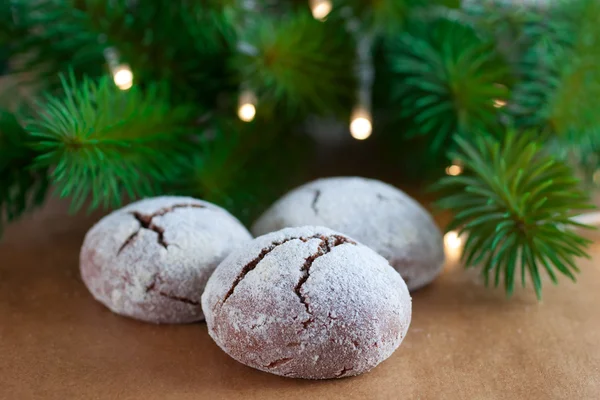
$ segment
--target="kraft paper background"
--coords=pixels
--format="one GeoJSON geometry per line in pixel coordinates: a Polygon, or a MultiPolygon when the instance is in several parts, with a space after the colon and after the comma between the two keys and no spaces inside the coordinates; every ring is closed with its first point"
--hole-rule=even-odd
{"type": "Polygon", "coordinates": [[[40,399],[142,399],[146,400],[229,399],[260,400],[320,399],[600,399],[600,245],[592,246],[592,260],[579,262],[582,272],[576,285],[564,278],[557,287],[545,281],[544,302],[538,303],[530,290],[518,290],[511,300],[506,300],[502,291],[485,289],[478,278],[477,271],[466,272],[456,262],[449,262],[442,276],[432,285],[413,294],[413,320],[405,341],[392,357],[368,374],[348,379],[324,381],[310,381],[286,379],[250,369],[229,358],[210,339],[204,324],[157,326],[114,315],[92,299],[81,282],[78,271],[78,254],[85,232],[101,215],[68,217],[64,203],[54,201],[48,206],[7,229],[0,244],[0,399],[15,400],[40,399]]]}

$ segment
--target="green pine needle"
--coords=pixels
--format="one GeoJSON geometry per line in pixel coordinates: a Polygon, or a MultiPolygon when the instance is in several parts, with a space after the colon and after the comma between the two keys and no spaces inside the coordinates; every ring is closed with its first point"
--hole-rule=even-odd
{"type": "Polygon", "coordinates": [[[138,82],[145,84],[152,82],[168,82],[173,100],[197,103],[201,108],[216,107],[217,97],[231,89],[231,73],[226,69],[228,59],[234,49],[235,39],[232,27],[220,7],[215,4],[209,5],[207,1],[155,0],[138,5],[130,1],[119,0],[107,7],[106,0],[87,0],[76,2],[76,15],[83,15],[86,26],[81,29],[90,29],[106,38],[106,46],[112,46],[120,52],[122,61],[130,64],[138,82]]]}
{"type": "Polygon", "coordinates": [[[191,116],[188,107],[172,107],[160,97],[155,89],[149,88],[145,94],[135,86],[127,92],[118,90],[109,78],[104,78],[97,84],[85,78],[79,87],[72,75],[69,80],[63,78],[64,97],[50,97],[39,107],[44,111],[38,119],[31,121],[27,129],[36,141],[35,147],[41,154],[36,158],[35,165],[39,167],[52,167],[51,179],[62,197],[71,197],[73,210],[79,209],[87,199],[91,197],[91,209],[100,206],[119,206],[123,195],[134,198],[159,194],[164,184],[179,173],[185,156],[191,153],[183,124],[188,122],[191,116]]]}
{"type": "Polygon", "coordinates": [[[579,211],[592,208],[572,171],[564,162],[555,160],[544,152],[533,134],[509,131],[501,142],[487,135],[477,137],[472,143],[459,135],[454,138],[460,150],[450,155],[464,165],[464,175],[442,178],[436,187],[447,194],[437,203],[440,207],[454,212],[455,216],[447,230],[457,229],[468,235],[462,257],[467,267],[481,265],[486,286],[492,278],[496,287],[503,277],[507,296],[512,294],[519,265],[521,266],[521,281],[525,284],[525,274],[529,275],[534,286],[537,297],[541,299],[542,285],[540,275],[541,267],[547,272],[552,281],[556,283],[556,274],[560,273],[575,281],[576,268],[575,257],[587,257],[585,249],[590,242],[568,229],[582,226],[571,219],[579,211]]]}
{"type": "Polygon", "coordinates": [[[515,88],[511,110],[518,125],[524,127],[538,127],[561,135],[570,130],[590,130],[600,125],[600,118],[594,102],[589,100],[600,97],[600,74],[597,67],[597,63],[600,56],[600,26],[597,22],[597,16],[600,12],[600,4],[595,0],[572,0],[554,2],[544,15],[531,15],[523,29],[523,37],[528,41],[528,47],[519,60],[518,65],[521,75],[519,83],[515,88]]]}
{"type": "Polygon", "coordinates": [[[30,138],[26,131],[21,127],[14,115],[4,110],[0,110],[0,234],[4,221],[11,222],[35,207],[41,205],[46,198],[48,186],[48,173],[47,168],[32,168],[31,166],[36,154],[30,147],[30,138]]]}
{"type": "Polygon", "coordinates": [[[302,9],[288,15],[272,17],[267,15],[258,18],[243,38],[244,42],[256,51],[240,52],[232,61],[232,68],[240,72],[240,80],[250,88],[256,91],[262,104],[278,104],[281,109],[288,109],[290,116],[311,112],[319,114],[332,112],[345,113],[351,107],[354,96],[355,81],[354,72],[354,47],[343,27],[335,21],[321,22],[314,19],[306,9],[302,9]]]}
{"type": "Polygon", "coordinates": [[[457,132],[498,126],[498,110],[494,106],[497,101],[507,101],[510,76],[508,66],[495,49],[493,42],[486,41],[479,37],[473,28],[459,18],[454,18],[449,15],[429,21],[414,21],[408,24],[406,31],[390,40],[389,55],[392,70],[397,74],[397,78],[394,96],[399,99],[401,108],[400,117],[412,119],[411,135],[430,135],[432,143],[431,148],[435,154],[450,144],[452,135],[457,132]]]}
{"type": "Polygon", "coordinates": [[[345,9],[351,8],[353,15],[358,16],[365,31],[373,31],[386,34],[392,34],[402,29],[404,23],[415,10],[420,11],[435,8],[439,6],[450,8],[460,8],[460,0],[334,0],[333,2],[335,9],[332,13],[333,17],[339,10],[343,15],[345,9]]]}
{"type": "Polygon", "coordinates": [[[28,0],[11,0],[1,7],[0,18],[6,21],[0,21],[0,43],[3,35],[8,35],[7,44],[13,57],[19,61],[13,64],[13,71],[21,74],[20,78],[25,83],[32,83],[34,89],[44,88],[53,89],[57,87],[58,73],[73,70],[79,76],[97,77],[103,73],[105,60],[102,54],[102,47],[99,41],[99,33],[89,29],[87,16],[75,10],[71,1],[42,0],[33,2],[28,0]]]}
{"type": "Polygon", "coordinates": [[[343,14],[343,10],[347,10],[350,6],[354,16],[360,16],[361,25],[364,31],[376,31],[390,34],[399,30],[414,7],[422,5],[423,0],[336,0],[334,3],[335,9],[332,13],[332,17],[336,18],[336,13],[343,14]]]}

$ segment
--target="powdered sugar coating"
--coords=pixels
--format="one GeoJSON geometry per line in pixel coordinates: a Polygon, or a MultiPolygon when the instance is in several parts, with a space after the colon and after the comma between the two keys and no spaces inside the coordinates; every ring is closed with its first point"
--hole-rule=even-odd
{"type": "Polygon", "coordinates": [[[135,202],[106,216],[90,229],[85,238],[80,255],[80,270],[84,282],[93,296],[115,313],[146,321],[158,323],[187,323],[204,319],[199,299],[208,279],[220,261],[237,246],[249,241],[252,237],[240,222],[223,209],[210,203],[192,198],[164,196],[135,202]]]}
{"type": "Polygon", "coordinates": [[[248,366],[279,375],[298,378],[323,379],[357,375],[368,371],[390,356],[400,344],[405,336],[411,320],[411,298],[404,281],[385,259],[367,247],[342,234],[323,227],[303,227],[285,229],[262,236],[233,252],[220,264],[210,279],[201,300],[210,335],[223,350],[235,359],[248,366]]]}
{"type": "Polygon", "coordinates": [[[293,190],[280,199],[257,220],[252,229],[252,233],[256,236],[288,227],[311,225],[322,225],[349,235],[355,238],[385,257],[402,276],[410,290],[415,290],[429,283],[440,273],[445,261],[442,236],[440,231],[427,211],[419,204],[403,192],[392,186],[376,180],[354,177],[337,177],[316,180],[293,190]]]}

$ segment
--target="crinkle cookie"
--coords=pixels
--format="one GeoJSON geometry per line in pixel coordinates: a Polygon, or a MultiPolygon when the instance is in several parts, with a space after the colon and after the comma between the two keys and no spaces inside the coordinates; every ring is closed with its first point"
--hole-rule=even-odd
{"type": "Polygon", "coordinates": [[[445,261],[442,234],[427,211],[408,195],[392,186],[376,180],[354,177],[337,177],[316,180],[293,190],[284,196],[268,209],[255,223],[252,230],[255,236],[289,227],[309,225],[319,225],[328,227],[353,237],[382,255],[402,276],[411,291],[426,285],[435,279],[440,273],[445,261]]]}
{"type": "Polygon", "coordinates": [[[157,197],[133,203],[104,217],[87,233],[80,255],[80,268],[83,281],[93,296],[115,313],[145,321],[157,323],[186,323],[203,320],[200,299],[207,281],[216,267],[235,247],[251,240],[251,235],[240,222],[223,209],[207,202],[187,197],[157,197]]]}
{"type": "Polygon", "coordinates": [[[233,252],[219,265],[209,281],[202,297],[202,303],[210,335],[224,351],[239,362],[260,370],[288,377],[314,379],[338,378],[357,375],[368,371],[389,357],[404,339],[411,320],[411,297],[403,280],[385,259],[367,247],[342,234],[323,227],[302,227],[284,229],[258,238],[233,252]]]}

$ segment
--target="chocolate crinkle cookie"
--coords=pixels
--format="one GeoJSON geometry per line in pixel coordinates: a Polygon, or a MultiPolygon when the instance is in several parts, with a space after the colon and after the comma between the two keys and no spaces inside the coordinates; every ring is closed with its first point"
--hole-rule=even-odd
{"type": "Polygon", "coordinates": [[[440,273],[445,262],[442,234],[429,214],[422,206],[402,191],[380,181],[356,177],[337,177],[317,180],[304,185],[288,193],[267,210],[254,224],[252,231],[256,236],[288,227],[311,225],[326,226],[355,238],[385,257],[389,262],[402,276],[410,290],[415,290],[433,281],[440,273]]]}
{"type": "Polygon", "coordinates": [[[223,209],[207,202],[187,197],[159,197],[139,201],[112,213],[97,223],[86,235],[80,256],[80,270],[84,282],[93,296],[115,313],[145,321],[157,323],[186,323],[203,320],[200,298],[208,279],[218,264],[237,246],[251,240],[251,236],[240,222],[223,209]]]}
{"type": "Polygon", "coordinates": [[[202,303],[210,335],[223,350],[239,362],[260,370],[288,377],[315,379],[339,378],[361,374],[371,369],[389,357],[400,344],[405,336],[411,320],[411,299],[404,281],[385,259],[367,247],[342,234],[323,227],[303,227],[284,229],[258,238],[235,251],[221,263],[209,281],[202,297],[202,303]]]}

